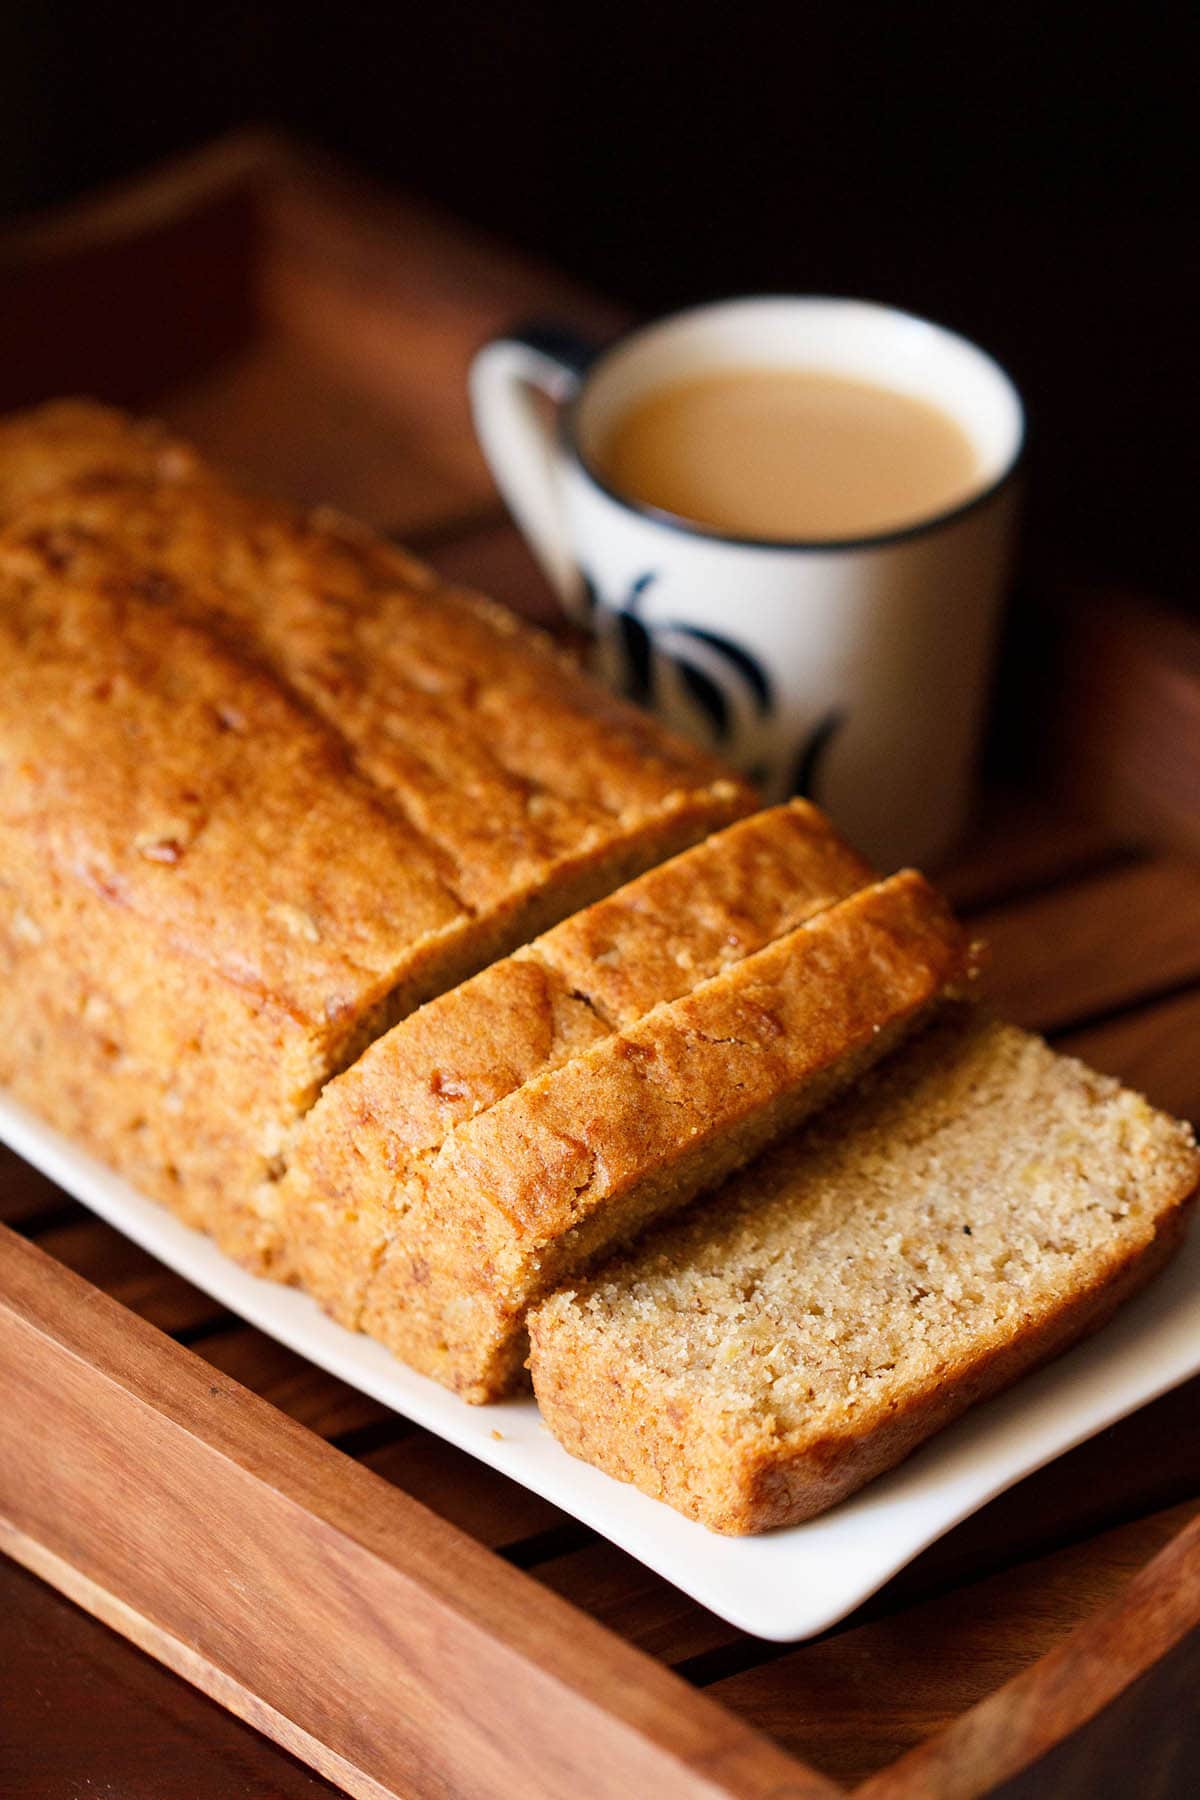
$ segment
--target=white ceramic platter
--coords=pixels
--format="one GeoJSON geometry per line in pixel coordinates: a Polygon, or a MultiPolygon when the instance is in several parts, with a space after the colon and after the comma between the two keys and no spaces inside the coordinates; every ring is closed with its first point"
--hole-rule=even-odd
{"type": "Polygon", "coordinates": [[[529,1488],[615,1543],[714,1612],[748,1632],[779,1641],[803,1639],[835,1624],[936,1539],[1016,1481],[1200,1371],[1200,1228],[1164,1274],[1097,1336],[936,1437],[901,1467],[818,1520],[749,1540],[718,1537],[655,1501],[568,1456],[549,1435],[531,1398],[472,1408],[400,1363],[386,1349],[331,1322],[308,1297],[246,1273],[198,1232],[194,1232],[0,1093],[0,1139],[84,1204],[230,1310],[326,1370],[529,1488]]]}

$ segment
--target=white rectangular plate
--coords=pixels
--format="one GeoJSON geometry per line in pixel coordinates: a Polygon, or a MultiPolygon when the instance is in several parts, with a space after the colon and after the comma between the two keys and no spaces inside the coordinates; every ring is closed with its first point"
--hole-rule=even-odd
{"type": "Polygon", "coordinates": [[[307,1296],[249,1274],[193,1231],[0,1093],[0,1139],[71,1194],[217,1301],[311,1361],[527,1487],[614,1542],[696,1600],[746,1632],[780,1641],[798,1640],[830,1628],[932,1542],[1016,1481],[1200,1371],[1200,1230],[1195,1230],[1169,1269],[1095,1337],[942,1433],[895,1471],[817,1520],[756,1538],[724,1539],[566,1454],[548,1433],[531,1398],[472,1408],[399,1362],[383,1346],[334,1324],[307,1296]]]}

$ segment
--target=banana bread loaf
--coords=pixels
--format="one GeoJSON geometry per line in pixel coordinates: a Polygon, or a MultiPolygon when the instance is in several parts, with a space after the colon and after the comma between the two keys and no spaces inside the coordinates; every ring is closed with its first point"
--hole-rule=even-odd
{"type": "Polygon", "coordinates": [[[547,1300],[530,1314],[533,1380],[545,1421],[569,1450],[722,1532],[745,1534],[817,1514],[903,1458],[940,1426],[1096,1327],[1158,1268],[1178,1243],[1200,1168],[1191,1133],[1112,1081],[1052,1052],[1038,1039],[963,1009],[935,1025],[812,1124],[777,1147],[682,1221],[656,1230],[630,1254],[547,1300]]]}
{"type": "Polygon", "coordinates": [[[750,809],[748,789],[586,680],[546,640],[482,598],[447,587],[409,558],[346,521],[243,498],[163,432],[84,402],[59,403],[0,423],[0,1084],[252,1264],[269,1265],[278,1250],[275,1186],[291,1132],[326,1080],[396,1018],[599,894],[750,809]]]}
{"type": "Polygon", "coordinates": [[[804,811],[793,807],[735,827],[408,1018],[326,1089],[298,1136],[282,1191],[286,1234],[300,1279],[345,1323],[368,1332],[473,1402],[498,1398],[520,1377],[525,1309],[557,1281],[717,1181],[882,1053],[969,970],[964,937],[927,884],[910,872],[863,889],[864,870],[804,811]],[[744,884],[737,871],[771,835],[783,883],[744,884]],[[744,890],[733,962],[721,887],[744,890]],[[694,904],[678,915],[672,897],[691,890],[694,904]]]}

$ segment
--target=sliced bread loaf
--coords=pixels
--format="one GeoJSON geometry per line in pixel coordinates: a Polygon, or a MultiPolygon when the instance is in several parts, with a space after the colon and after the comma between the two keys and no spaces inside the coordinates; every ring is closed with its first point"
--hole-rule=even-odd
{"type": "Polygon", "coordinates": [[[546,1422],[569,1450],[724,1533],[754,1532],[812,1517],[903,1458],[936,1429],[1097,1326],[1157,1269],[1178,1243],[1200,1168],[1191,1133],[1106,1077],[1051,1052],[1037,1037],[958,1008],[807,1128],[785,1141],[710,1200],[583,1284],[555,1293],[529,1315],[534,1385],[546,1422]]]}
{"type": "Polygon", "coordinates": [[[487,601],[453,588],[359,526],[245,497],[164,432],[95,405],[67,401],[0,421],[0,1085],[249,1263],[269,1268],[278,1249],[274,1187],[291,1131],[324,1082],[400,1016],[597,896],[751,809],[746,786],[577,673],[546,639],[487,601]]]}
{"type": "Polygon", "coordinates": [[[737,826],[411,1016],[326,1089],[297,1138],[283,1189],[284,1227],[297,1276],[341,1321],[380,1338],[405,1359],[475,1401],[497,1398],[520,1377],[526,1307],[560,1280],[723,1177],[880,1054],[968,970],[963,934],[923,879],[910,872],[852,894],[865,873],[809,811],[792,808],[737,826]],[[793,843],[787,880],[720,892],[730,869],[769,838],[793,843]],[[749,953],[727,966],[732,937],[749,953]]]}

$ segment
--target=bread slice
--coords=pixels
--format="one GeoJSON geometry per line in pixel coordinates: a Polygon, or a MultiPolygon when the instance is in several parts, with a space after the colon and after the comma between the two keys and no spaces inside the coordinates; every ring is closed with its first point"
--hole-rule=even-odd
{"type": "Polygon", "coordinates": [[[330,1087],[296,1147],[293,1178],[283,1191],[296,1275],[345,1323],[360,1323],[366,1290],[395,1232],[397,1189],[404,1190],[409,1163],[427,1163],[453,1130],[666,1001],[672,1001],[871,882],[872,871],[813,806],[799,800],[752,816],[647,873],[416,1012],[379,1041],[330,1087]],[[348,1199],[343,1208],[328,1204],[330,1195],[348,1199]]]}
{"type": "Polygon", "coordinates": [[[395,1020],[565,914],[750,809],[748,789],[572,670],[546,640],[488,602],[454,589],[360,527],[243,497],[162,431],[86,403],[60,403],[0,422],[0,1084],[251,1265],[269,1267],[278,1251],[274,1188],[292,1130],[326,1081],[395,1020]]]}
{"type": "Polygon", "coordinates": [[[1113,1081],[1050,1051],[1040,1039],[962,1008],[950,1012],[812,1124],[782,1143],[683,1220],[658,1229],[631,1253],[546,1300],[529,1315],[533,1380],[545,1421],[568,1450],[723,1533],[752,1533],[812,1517],[895,1464],[962,1411],[1096,1328],[1163,1263],[1178,1243],[1200,1170],[1191,1132],[1113,1081]]]}
{"type": "MultiPolygon", "coordinates": [[[[378,1337],[405,1359],[475,1402],[498,1398],[521,1376],[525,1310],[555,1283],[721,1179],[883,1053],[950,988],[966,979],[970,957],[962,933],[924,879],[910,871],[839,900],[828,869],[800,878],[785,913],[770,901],[740,936],[752,953],[726,967],[714,884],[697,883],[695,905],[678,920],[644,902],[689,887],[689,875],[768,828],[753,820],[660,871],[404,1022],[325,1092],[298,1137],[284,1189],[286,1233],[299,1279],[343,1322],[378,1337]],[[755,950],[754,942],[776,926],[785,934],[755,950]],[[687,949],[686,964],[669,954],[672,941],[687,949]],[[691,928],[709,910],[713,929],[691,928]]],[[[862,866],[836,860],[842,882],[857,886],[862,866]]]]}

